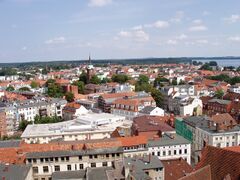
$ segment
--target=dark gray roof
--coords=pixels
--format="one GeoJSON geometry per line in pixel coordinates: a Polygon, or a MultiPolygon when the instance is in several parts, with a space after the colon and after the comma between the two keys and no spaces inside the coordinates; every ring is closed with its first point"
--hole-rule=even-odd
{"type": "Polygon", "coordinates": [[[132,157],[128,157],[124,159],[124,163],[125,167],[131,168],[130,169],[131,175],[135,177],[136,179],[141,180],[152,179],[143,171],[145,170],[161,168],[163,168],[163,164],[161,162],[158,158],[157,156],[147,155],[148,156],[138,157],[139,156],[135,157],[131,158],[132,157]]]}
{"type": "Polygon", "coordinates": [[[157,107],[148,106],[144,107],[141,111],[138,112],[145,114],[149,114],[157,107]]]}
{"type": "Polygon", "coordinates": [[[71,180],[75,179],[73,180],[85,179],[86,174],[85,170],[80,170],[76,171],[67,171],[57,172],[53,172],[52,176],[52,180],[67,180],[71,179],[71,180]]]}
{"type": "Polygon", "coordinates": [[[148,141],[148,145],[149,147],[164,146],[177,145],[186,144],[190,144],[191,142],[181,136],[180,136],[176,134],[174,134],[174,138],[173,138],[170,136],[165,134],[161,139],[157,140],[150,140],[148,141]]]}
{"type": "Polygon", "coordinates": [[[190,126],[194,127],[198,127],[207,126],[209,120],[210,120],[208,116],[193,116],[185,118],[184,117],[183,121],[190,126]]]}
{"type": "Polygon", "coordinates": [[[232,102],[228,100],[216,99],[215,98],[208,101],[209,102],[216,102],[220,104],[225,104],[226,105],[231,103],[232,102]]]}
{"type": "Polygon", "coordinates": [[[5,178],[7,180],[25,180],[31,168],[31,166],[29,165],[10,165],[0,164],[0,179],[4,179],[5,178]]]}
{"type": "Polygon", "coordinates": [[[28,153],[26,154],[26,158],[40,158],[57,157],[73,156],[86,155],[102,154],[115,153],[122,153],[123,151],[122,147],[114,147],[110,148],[104,148],[98,149],[86,150],[72,151],[74,150],[64,151],[56,151],[38,152],[34,152],[28,153]]]}
{"type": "Polygon", "coordinates": [[[108,180],[107,174],[106,172],[107,170],[111,170],[114,168],[110,167],[102,167],[98,168],[88,168],[87,171],[87,179],[90,180],[108,180]]]}
{"type": "Polygon", "coordinates": [[[19,147],[21,140],[10,140],[6,141],[0,141],[0,148],[16,147],[19,147]]]}

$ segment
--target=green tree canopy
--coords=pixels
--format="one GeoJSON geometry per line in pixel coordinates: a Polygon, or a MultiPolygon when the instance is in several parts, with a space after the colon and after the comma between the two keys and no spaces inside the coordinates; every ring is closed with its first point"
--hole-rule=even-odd
{"type": "Polygon", "coordinates": [[[28,125],[33,123],[31,122],[26,120],[22,120],[19,124],[19,130],[23,132],[26,128],[27,126],[28,125]]]}
{"type": "Polygon", "coordinates": [[[74,94],[71,92],[67,92],[65,95],[65,99],[69,102],[73,102],[74,100],[74,94]]]}
{"type": "Polygon", "coordinates": [[[114,74],[111,79],[112,79],[113,82],[116,82],[122,84],[126,83],[130,78],[128,78],[130,77],[125,74],[114,74]]]}
{"type": "Polygon", "coordinates": [[[34,89],[39,87],[39,85],[36,81],[32,81],[30,86],[32,87],[30,88],[34,88],[34,89]]]}
{"type": "Polygon", "coordinates": [[[215,93],[215,97],[219,98],[217,99],[222,99],[223,95],[224,95],[224,91],[221,89],[217,90],[215,93]]]}
{"type": "Polygon", "coordinates": [[[22,92],[31,91],[29,87],[22,87],[18,89],[18,90],[22,92]]]}
{"type": "Polygon", "coordinates": [[[101,82],[101,81],[98,77],[97,75],[93,75],[91,79],[90,78],[90,83],[95,84],[100,84],[101,82]]]}
{"type": "Polygon", "coordinates": [[[77,86],[78,86],[78,93],[83,94],[84,93],[85,85],[83,81],[75,81],[71,84],[77,86]]]}
{"type": "Polygon", "coordinates": [[[11,92],[15,90],[15,88],[13,86],[9,85],[6,89],[6,91],[11,92]]]}
{"type": "Polygon", "coordinates": [[[83,71],[79,78],[79,82],[80,81],[84,82],[84,84],[87,84],[87,75],[85,71],[83,71]]]}

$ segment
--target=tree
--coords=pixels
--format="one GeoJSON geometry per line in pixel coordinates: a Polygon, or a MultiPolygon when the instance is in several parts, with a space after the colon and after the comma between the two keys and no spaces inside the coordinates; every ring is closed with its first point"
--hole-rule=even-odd
{"type": "Polygon", "coordinates": [[[41,117],[38,115],[36,115],[34,119],[34,124],[42,124],[55,123],[63,121],[58,117],[56,116],[51,117],[47,116],[45,117],[41,117]]]}
{"type": "Polygon", "coordinates": [[[72,85],[78,86],[78,93],[83,94],[84,93],[85,85],[83,81],[74,81],[72,85]]]}
{"type": "Polygon", "coordinates": [[[141,85],[144,84],[148,84],[149,82],[149,78],[145,75],[139,75],[139,77],[137,83],[141,85]]]}
{"type": "Polygon", "coordinates": [[[47,88],[49,85],[56,83],[54,82],[57,82],[53,79],[48,79],[46,83],[47,88]]]}
{"type": "Polygon", "coordinates": [[[126,83],[130,78],[128,78],[130,77],[125,74],[114,74],[111,79],[112,79],[113,82],[116,82],[122,84],[126,83]]]}
{"type": "Polygon", "coordinates": [[[172,85],[177,85],[177,80],[175,79],[172,80],[172,85]]]}
{"type": "Polygon", "coordinates": [[[218,65],[216,61],[210,61],[209,64],[209,66],[217,66],[218,65]]]}
{"type": "Polygon", "coordinates": [[[101,84],[105,84],[111,82],[111,79],[107,78],[103,78],[101,81],[101,84]]]}
{"type": "Polygon", "coordinates": [[[36,81],[32,81],[30,85],[31,87],[31,88],[35,89],[35,88],[39,87],[39,85],[36,81]]]}
{"type": "Polygon", "coordinates": [[[215,93],[215,97],[219,98],[217,99],[222,99],[223,95],[224,95],[224,91],[221,89],[217,90],[215,93]]]}
{"type": "Polygon", "coordinates": [[[15,90],[13,86],[9,85],[6,89],[6,91],[11,92],[15,90]]]}
{"type": "Polygon", "coordinates": [[[48,88],[47,92],[48,96],[56,98],[62,98],[64,94],[63,91],[62,87],[56,84],[57,83],[51,83],[53,84],[48,84],[48,88]]]}
{"type": "Polygon", "coordinates": [[[84,84],[87,84],[87,75],[85,71],[83,71],[79,78],[79,82],[80,81],[84,82],[84,84]]]}
{"type": "Polygon", "coordinates": [[[74,94],[71,92],[67,92],[65,95],[65,99],[69,102],[73,102],[74,100],[74,94]]]}
{"type": "Polygon", "coordinates": [[[157,89],[156,88],[152,88],[151,92],[151,96],[153,97],[156,102],[156,104],[158,107],[162,107],[163,103],[163,96],[161,92],[157,89]]]}
{"type": "Polygon", "coordinates": [[[154,87],[156,87],[160,85],[160,87],[162,83],[165,82],[169,82],[169,80],[168,79],[164,77],[158,76],[159,77],[155,78],[154,83],[154,87]]]}
{"type": "Polygon", "coordinates": [[[22,92],[31,91],[30,88],[26,87],[22,87],[18,89],[18,90],[22,92]]]}
{"type": "Polygon", "coordinates": [[[210,65],[207,63],[205,63],[205,64],[201,66],[200,70],[207,70],[212,71],[213,70],[211,66],[210,68],[210,65]]]}
{"type": "Polygon", "coordinates": [[[91,79],[90,78],[90,83],[95,84],[100,84],[101,80],[97,77],[99,76],[93,75],[91,79]]]}
{"type": "Polygon", "coordinates": [[[26,128],[27,126],[28,125],[33,123],[31,122],[26,120],[22,120],[19,125],[19,130],[23,132],[26,128]]]}

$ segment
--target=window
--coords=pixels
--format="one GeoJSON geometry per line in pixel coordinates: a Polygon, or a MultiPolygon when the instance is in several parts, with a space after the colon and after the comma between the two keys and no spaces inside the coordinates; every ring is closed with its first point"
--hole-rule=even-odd
{"type": "Polygon", "coordinates": [[[93,155],[89,155],[89,158],[92,159],[93,157],[93,155]]]}
{"type": "Polygon", "coordinates": [[[182,154],[182,150],[180,148],[179,153],[180,154],[182,154]]]}
{"type": "Polygon", "coordinates": [[[82,160],[82,156],[79,156],[79,160],[82,160]]]}
{"type": "Polygon", "coordinates": [[[109,154],[106,154],[107,159],[109,156],[109,154]]]}
{"type": "Polygon", "coordinates": [[[229,147],[229,143],[227,141],[226,146],[229,147]]]}
{"type": "Polygon", "coordinates": [[[91,163],[91,167],[96,167],[96,163],[91,163]]]}
{"type": "Polygon", "coordinates": [[[33,170],[33,174],[38,174],[38,167],[34,167],[32,168],[33,170]]]}
{"type": "Polygon", "coordinates": [[[58,162],[58,157],[55,157],[55,162],[58,162]]]}
{"type": "Polygon", "coordinates": [[[185,148],[184,153],[187,154],[187,149],[186,150],[185,148]]]}
{"type": "Polygon", "coordinates": [[[36,163],[38,161],[35,159],[33,159],[33,163],[36,163]]]}
{"type": "Polygon", "coordinates": [[[28,163],[31,163],[32,161],[32,159],[28,159],[28,163]]]}
{"type": "Polygon", "coordinates": [[[45,162],[48,162],[50,160],[47,158],[45,158],[45,162]]]}
{"type": "Polygon", "coordinates": [[[42,158],[40,158],[40,162],[44,162],[44,159],[42,158]]]}
{"type": "Polygon", "coordinates": [[[119,153],[116,154],[118,158],[120,155],[119,153]]]}
{"type": "Polygon", "coordinates": [[[235,144],[236,143],[232,142],[232,146],[235,146],[235,144]]]}
{"type": "Polygon", "coordinates": [[[61,161],[64,161],[66,159],[63,157],[61,157],[61,161]]]}
{"type": "Polygon", "coordinates": [[[83,169],[84,167],[84,165],[83,164],[79,164],[79,169],[83,169]]]}
{"type": "Polygon", "coordinates": [[[69,157],[66,157],[66,161],[69,161],[69,157]]]}
{"type": "Polygon", "coordinates": [[[48,166],[43,166],[43,171],[44,173],[48,173],[49,171],[48,166]]]}
{"type": "Polygon", "coordinates": [[[160,156],[160,151],[158,151],[157,154],[157,156],[160,156]]]}
{"type": "Polygon", "coordinates": [[[169,155],[171,155],[171,151],[169,149],[168,154],[169,155]]]}
{"type": "Polygon", "coordinates": [[[217,147],[221,147],[221,143],[217,143],[217,147]]]}
{"type": "Polygon", "coordinates": [[[115,154],[113,152],[112,157],[115,157],[115,154]]]}
{"type": "Polygon", "coordinates": [[[107,166],[107,162],[103,162],[102,165],[103,166],[107,167],[105,166],[107,166]]]}
{"type": "Polygon", "coordinates": [[[50,158],[50,161],[53,162],[53,158],[50,158]]]}
{"type": "Polygon", "coordinates": [[[232,136],[232,139],[235,139],[235,136],[232,136]]]}
{"type": "Polygon", "coordinates": [[[61,166],[58,165],[54,166],[55,171],[60,171],[60,167],[61,166]]]}
{"type": "Polygon", "coordinates": [[[94,158],[97,158],[97,155],[94,155],[94,158]]]}
{"type": "Polygon", "coordinates": [[[177,153],[175,149],[174,151],[174,155],[178,154],[177,153]]]}
{"type": "Polygon", "coordinates": [[[163,151],[163,156],[166,156],[166,151],[163,151]]]}
{"type": "Polygon", "coordinates": [[[67,165],[67,170],[70,171],[71,171],[71,165],[67,165]]]}
{"type": "Polygon", "coordinates": [[[153,151],[152,153],[153,157],[155,154],[153,151]]]}

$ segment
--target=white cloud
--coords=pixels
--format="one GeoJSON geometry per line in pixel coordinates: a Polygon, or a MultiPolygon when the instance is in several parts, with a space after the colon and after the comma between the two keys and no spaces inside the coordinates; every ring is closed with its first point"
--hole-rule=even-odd
{"type": "Polygon", "coordinates": [[[197,40],[196,43],[201,44],[208,44],[208,40],[204,39],[199,39],[201,40],[197,40]]]}
{"type": "Polygon", "coordinates": [[[61,36],[59,37],[53,38],[45,41],[45,44],[58,44],[65,43],[66,39],[65,37],[61,36]]]}
{"type": "Polygon", "coordinates": [[[234,23],[240,21],[240,15],[238,14],[232,14],[234,15],[229,16],[231,17],[225,18],[226,21],[230,23],[234,23]]]}
{"type": "Polygon", "coordinates": [[[133,34],[129,31],[121,31],[117,34],[121,37],[131,37],[132,35],[133,34]]]}
{"type": "Polygon", "coordinates": [[[113,0],[90,0],[89,4],[88,5],[88,6],[93,7],[102,7],[107,5],[113,2],[111,1],[113,0]]]}
{"type": "Polygon", "coordinates": [[[169,26],[169,22],[160,20],[158,21],[157,21],[151,24],[145,24],[144,27],[148,27],[161,28],[159,29],[164,28],[170,27],[169,26]]]}
{"type": "Polygon", "coordinates": [[[240,42],[240,36],[231,36],[233,37],[229,37],[228,40],[235,42],[240,42]]]}
{"type": "Polygon", "coordinates": [[[131,29],[136,30],[142,30],[143,26],[142,28],[142,25],[137,25],[139,26],[135,26],[131,29]]]}
{"type": "Polygon", "coordinates": [[[208,28],[206,26],[202,25],[195,25],[197,26],[193,26],[189,28],[189,31],[206,31],[208,28]]]}
{"type": "Polygon", "coordinates": [[[136,32],[135,30],[134,36],[136,37],[134,37],[136,41],[143,42],[144,42],[149,40],[149,36],[145,31],[141,30],[137,30],[136,32]]]}
{"type": "Polygon", "coordinates": [[[211,12],[205,11],[201,14],[204,16],[208,16],[210,13],[211,12]]]}
{"type": "Polygon", "coordinates": [[[192,21],[194,22],[192,23],[197,24],[202,24],[204,22],[200,19],[196,19],[192,21]]]}
{"type": "Polygon", "coordinates": [[[176,23],[180,23],[184,17],[185,13],[182,11],[177,11],[175,16],[173,18],[172,17],[170,21],[176,23]]]}
{"type": "MultiPolygon", "coordinates": [[[[149,33],[148,35],[145,31],[141,30],[134,30],[132,31],[121,31],[118,33],[118,37],[126,38],[130,38],[134,40],[135,41],[140,42],[144,42],[149,40],[149,33]]],[[[114,38],[115,40],[119,40],[119,38],[115,37],[114,38]]]]}
{"type": "Polygon", "coordinates": [[[21,49],[24,51],[28,50],[27,49],[26,45],[25,47],[24,45],[21,49]]]}
{"type": "Polygon", "coordinates": [[[182,34],[178,36],[177,35],[176,39],[181,40],[187,39],[189,37],[187,35],[183,34],[182,34]]]}
{"type": "Polygon", "coordinates": [[[172,45],[176,45],[178,42],[176,40],[170,39],[167,41],[167,44],[172,45]]]}

